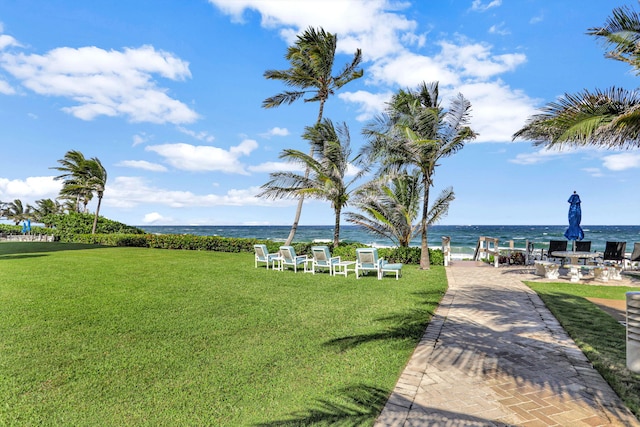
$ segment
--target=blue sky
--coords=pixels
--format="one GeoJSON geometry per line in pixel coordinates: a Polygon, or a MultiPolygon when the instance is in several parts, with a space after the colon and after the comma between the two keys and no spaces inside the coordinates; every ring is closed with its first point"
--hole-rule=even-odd
{"type": "MultiPolygon", "coordinates": [[[[634,89],[638,79],[625,64],[605,59],[603,46],[584,31],[603,24],[615,6],[639,7],[635,1],[461,0],[397,1],[303,0],[136,0],[126,1],[0,0],[0,114],[2,150],[0,157],[0,201],[19,199],[26,203],[57,196],[60,186],[52,169],[68,150],[79,150],[87,157],[98,157],[109,172],[101,215],[133,225],[223,225],[256,224],[289,225],[293,218],[295,201],[258,199],[255,195],[273,172],[290,168],[277,157],[284,148],[307,149],[300,135],[315,120],[318,104],[301,102],[268,110],[260,107],[263,100],[286,89],[280,82],[265,80],[264,70],[289,68],[283,56],[299,32],[313,25],[338,35],[338,68],[348,61],[356,48],[362,48],[364,77],[345,86],[327,102],[324,117],[348,124],[354,151],[362,145],[361,130],[398,88],[414,88],[422,82],[439,81],[445,107],[451,97],[460,92],[473,103],[472,127],[480,136],[436,169],[434,195],[451,185],[457,196],[442,224],[566,224],[569,197],[575,189],[582,197],[583,225],[637,225],[640,200],[635,186],[640,177],[640,152],[594,149],[545,151],[527,142],[511,142],[511,136],[541,106],[566,92],[617,86],[634,89]]],[[[307,201],[302,212],[302,225],[333,224],[333,214],[328,202],[307,201]]]]}

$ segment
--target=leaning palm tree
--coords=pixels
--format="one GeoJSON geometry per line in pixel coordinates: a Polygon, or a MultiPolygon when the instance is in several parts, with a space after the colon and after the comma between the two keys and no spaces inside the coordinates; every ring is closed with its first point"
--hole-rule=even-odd
{"type": "Polygon", "coordinates": [[[393,244],[407,248],[419,229],[419,225],[414,221],[418,218],[422,193],[421,181],[419,171],[415,170],[413,174],[403,173],[390,179],[379,179],[371,181],[363,186],[356,192],[353,205],[361,212],[346,212],[347,221],[359,226],[373,234],[390,240],[393,244]]]}
{"type": "Polygon", "coordinates": [[[420,269],[429,269],[428,234],[430,188],[434,183],[434,173],[440,159],[451,156],[464,147],[466,142],[475,138],[477,134],[469,127],[471,103],[460,94],[453,98],[447,111],[440,104],[438,82],[429,84],[424,83],[416,90],[400,90],[391,99],[384,114],[378,117],[363,130],[368,139],[360,155],[370,161],[378,161],[380,165],[380,175],[395,174],[409,167],[413,167],[420,171],[423,193],[420,225],[421,235],[421,248],[420,269]]]}
{"type": "Polygon", "coordinates": [[[5,205],[4,213],[4,217],[9,220],[14,222],[15,225],[19,225],[20,222],[25,221],[31,218],[31,208],[28,204],[26,208],[20,199],[16,199],[12,202],[10,202],[5,205]]]}
{"type": "Polygon", "coordinates": [[[64,173],[54,178],[57,179],[63,179],[64,183],[60,193],[61,198],[68,199],[72,197],[76,197],[76,204],[78,211],[81,199],[87,212],[87,205],[95,193],[98,198],[98,203],[94,218],[92,230],[92,234],[95,234],[101,203],[106,186],[107,176],[107,172],[98,158],[94,157],[90,159],[86,159],[82,153],[75,150],[66,153],[64,158],[58,161],[60,166],[53,168],[64,173]]]}
{"type": "Polygon", "coordinates": [[[86,162],[86,184],[88,189],[97,195],[98,201],[94,216],[94,220],[92,228],[92,234],[95,234],[102,200],[107,182],[107,172],[98,158],[95,157],[86,162]]]}
{"type": "Polygon", "coordinates": [[[85,164],[87,160],[83,154],[77,150],[69,150],[63,158],[58,160],[59,166],[50,168],[63,172],[53,179],[64,181],[62,198],[67,198],[75,197],[76,201],[75,205],[78,213],[80,210],[81,201],[86,208],[88,202],[87,197],[88,197],[82,182],[85,169],[85,164]]]}
{"type": "MultiPolygon", "coordinates": [[[[613,87],[606,90],[584,91],[577,94],[566,94],[555,102],[551,102],[542,108],[541,112],[529,118],[524,127],[513,135],[513,139],[524,139],[532,141],[536,145],[559,148],[566,146],[576,146],[593,145],[609,148],[625,148],[640,147],[640,92],[613,87]]],[[[640,15],[629,7],[614,8],[612,16],[608,18],[604,26],[589,29],[586,33],[600,39],[608,49],[605,54],[606,57],[630,64],[638,75],[640,71],[640,15]]]]}
{"type": "MultiPolygon", "coordinates": [[[[285,57],[289,62],[291,66],[288,70],[267,70],[264,74],[264,78],[281,81],[286,85],[297,90],[286,91],[265,99],[261,105],[265,108],[277,107],[283,104],[291,104],[299,99],[304,98],[304,102],[319,102],[319,109],[315,124],[320,124],[322,120],[325,102],[337,90],[353,80],[362,77],[364,71],[358,67],[362,59],[361,50],[357,49],[351,62],[345,65],[337,75],[332,75],[337,44],[337,36],[320,29],[310,27],[300,35],[294,45],[289,47],[285,57]]],[[[297,230],[305,195],[300,194],[294,220],[286,244],[291,244],[297,230]]]]}
{"type": "Polygon", "coordinates": [[[357,173],[347,183],[345,179],[351,156],[350,137],[346,124],[342,124],[336,128],[330,120],[326,119],[322,123],[306,129],[304,136],[311,144],[312,151],[311,155],[292,149],[285,149],[279,158],[299,165],[309,172],[302,175],[295,172],[277,172],[271,174],[271,179],[261,187],[263,191],[257,196],[275,199],[291,197],[306,197],[329,201],[335,213],[334,233],[333,246],[337,247],[339,243],[341,211],[348,204],[350,193],[349,187],[365,173],[365,168],[357,173]]]}
{"type": "Polygon", "coordinates": [[[69,200],[73,206],[73,211],[79,213],[88,213],[88,204],[93,198],[93,193],[88,187],[87,178],[84,174],[65,180],[59,193],[58,200],[69,200]]]}

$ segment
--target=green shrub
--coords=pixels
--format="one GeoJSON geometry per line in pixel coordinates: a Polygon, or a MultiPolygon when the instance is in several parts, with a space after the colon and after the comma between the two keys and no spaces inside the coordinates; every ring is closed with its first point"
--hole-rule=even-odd
{"type": "MultiPolygon", "coordinates": [[[[61,241],[73,242],[74,236],[91,233],[94,219],[94,215],[86,213],[71,213],[65,214],[48,215],[44,220],[53,226],[53,234],[59,236],[61,241]]],[[[99,216],[96,229],[96,234],[144,234],[144,231],[136,227],[131,226],[99,216]]]]}

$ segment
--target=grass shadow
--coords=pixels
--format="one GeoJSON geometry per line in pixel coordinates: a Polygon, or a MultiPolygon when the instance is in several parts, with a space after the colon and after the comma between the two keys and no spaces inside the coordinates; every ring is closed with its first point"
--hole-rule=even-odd
{"type": "Polygon", "coordinates": [[[388,397],[388,392],[376,387],[361,384],[340,390],[336,393],[342,403],[322,399],[317,401],[314,407],[294,414],[288,419],[256,424],[255,427],[289,427],[313,425],[342,426],[354,426],[369,425],[379,414],[388,397]]]}
{"type": "Polygon", "coordinates": [[[96,249],[105,248],[105,246],[93,244],[67,243],[54,242],[2,242],[0,245],[0,257],[13,256],[17,254],[29,254],[79,250],[96,249]]]}
{"type": "Polygon", "coordinates": [[[429,322],[434,314],[438,304],[444,294],[440,292],[433,292],[425,291],[412,294],[422,299],[418,304],[427,308],[417,308],[403,313],[399,313],[375,319],[375,322],[389,325],[381,330],[373,333],[354,335],[337,338],[331,340],[325,343],[326,346],[337,348],[340,351],[345,351],[351,348],[370,342],[385,340],[402,341],[406,341],[407,345],[413,348],[418,341],[422,338],[429,322]]]}

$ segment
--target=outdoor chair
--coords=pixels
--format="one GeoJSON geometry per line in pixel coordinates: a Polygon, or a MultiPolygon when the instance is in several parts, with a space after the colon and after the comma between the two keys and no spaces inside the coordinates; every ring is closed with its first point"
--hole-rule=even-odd
{"type": "Polygon", "coordinates": [[[356,264],[355,271],[357,280],[361,273],[367,273],[370,271],[375,271],[377,275],[379,275],[380,269],[380,260],[378,257],[378,252],[376,248],[356,248],[356,264]]]}
{"type": "Polygon", "coordinates": [[[625,261],[626,242],[607,241],[602,259],[603,266],[609,267],[610,273],[610,277],[616,280],[621,280],[621,273],[625,268],[625,261]]]}
{"type": "Polygon", "coordinates": [[[640,269],[640,242],[636,242],[635,244],[634,242],[634,248],[632,253],[629,259],[631,269],[640,269]]]}
{"type": "Polygon", "coordinates": [[[382,279],[385,273],[394,273],[397,281],[401,276],[401,272],[403,265],[402,263],[388,263],[385,259],[381,259],[380,267],[378,275],[378,280],[382,279]]]}
{"type": "Polygon", "coordinates": [[[547,251],[546,260],[549,261],[560,259],[563,263],[565,258],[559,257],[554,257],[551,253],[558,251],[567,251],[567,240],[550,240],[549,247],[547,251]]]}
{"type": "MultiPolygon", "coordinates": [[[[591,250],[591,241],[575,241],[575,245],[574,248],[576,252],[590,252],[591,250]]],[[[585,257],[583,260],[583,264],[587,265],[586,264],[587,260],[585,257]]]]}
{"type": "Polygon", "coordinates": [[[329,248],[326,246],[312,246],[311,249],[313,258],[312,267],[312,272],[314,275],[317,269],[328,269],[330,275],[334,275],[334,265],[340,262],[341,258],[340,256],[334,257],[331,256],[329,248]]]}
{"type": "Polygon", "coordinates": [[[279,254],[276,253],[270,254],[266,245],[262,244],[254,244],[255,256],[255,268],[257,268],[259,263],[265,263],[268,270],[269,268],[269,264],[272,264],[274,260],[278,258],[279,254]]]}
{"type": "Polygon", "coordinates": [[[297,269],[299,265],[304,265],[308,259],[307,255],[297,255],[293,246],[280,246],[280,251],[282,267],[283,269],[287,266],[292,267],[297,274],[297,269]]]}
{"type": "Polygon", "coordinates": [[[575,251],[580,252],[590,252],[591,250],[591,241],[576,241],[575,244],[575,251]]]}
{"type": "Polygon", "coordinates": [[[620,265],[624,264],[626,247],[626,242],[607,241],[606,243],[605,250],[603,256],[603,262],[606,264],[616,264],[620,265]]]}

